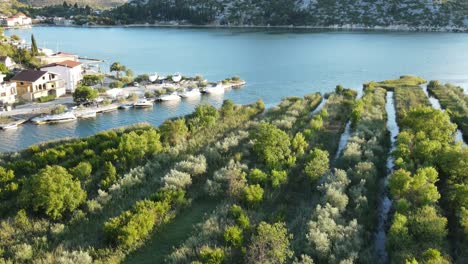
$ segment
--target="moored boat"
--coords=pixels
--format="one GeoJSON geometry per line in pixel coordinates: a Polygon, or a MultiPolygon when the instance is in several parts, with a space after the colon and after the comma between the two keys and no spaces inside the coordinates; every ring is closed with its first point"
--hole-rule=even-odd
{"type": "Polygon", "coordinates": [[[182,75],[179,73],[177,73],[172,76],[172,81],[177,83],[181,81],[182,79],[182,75]]]}
{"type": "Polygon", "coordinates": [[[212,94],[221,94],[225,92],[224,88],[221,82],[216,84],[212,84],[212,85],[205,88],[204,91],[205,93],[212,94]]]}
{"type": "Polygon", "coordinates": [[[16,120],[10,123],[0,125],[0,129],[6,130],[10,129],[14,129],[18,128],[18,126],[26,122],[28,120],[24,119],[18,119],[20,120],[16,120]]]}
{"type": "Polygon", "coordinates": [[[120,109],[126,110],[134,107],[134,104],[123,104],[118,107],[120,109]]]}
{"type": "Polygon", "coordinates": [[[171,92],[173,93],[163,95],[159,97],[159,100],[162,101],[169,101],[180,100],[180,98],[177,92],[171,92]]]}
{"type": "Polygon", "coordinates": [[[156,73],[152,75],[149,75],[149,80],[150,82],[154,82],[158,80],[159,77],[157,73],[156,73]]]}
{"type": "Polygon", "coordinates": [[[47,115],[34,118],[30,120],[35,124],[39,125],[42,124],[61,123],[69,122],[77,120],[77,117],[70,111],[68,111],[61,114],[53,115],[47,115]]]}
{"type": "Polygon", "coordinates": [[[183,92],[179,93],[179,96],[183,98],[189,98],[199,96],[201,95],[200,89],[196,88],[192,88],[194,89],[185,89],[183,92]]]}
{"type": "Polygon", "coordinates": [[[97,112],[96,111],[92,111],[93,110],[89,111],[83,112],[77,117],[84,119],[89,118],[95,118],[97,116],[97,112]]]}
{"type": "Polygon", "coordinates": [[[153,102],[149,100],[145,99],[141,99],[143,100],[140,100],[134,104],[134,107],[137,108],[146,108],[153,107],[153,102]]]}

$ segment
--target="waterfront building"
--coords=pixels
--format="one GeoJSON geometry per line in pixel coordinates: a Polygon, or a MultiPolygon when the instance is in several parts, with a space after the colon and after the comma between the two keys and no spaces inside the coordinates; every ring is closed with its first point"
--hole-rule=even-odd
{"type": "Polygon", "coordinates": [[[58,74],[60,79],[64,80],[64,84],[66,88],[67,93],[73,93],[75,90],[78,84],[83,78],[82,71],[83,73],[82,64],[79,62],[70,60],[66,60],[61,62],[53,63],[40,67],[42,71],[46,71],[53,72],[58,74]]]}
{"type": "Polygon", "coordinates": [[[5,82],[4,79],[7,75],[0,74],[0,104],[5,105],[10,105],[16,102],[16,97],[17,93],[16,84],[15,82],[5,82]]]}
{"type": "Polygon", "coordinates": [[[24,14],[23,13],[19,13],[17,14],[3,19],[2,22],[5,26],[9,27],[26,26],[32,25],[32,19],[24,14]]]}
{"type": "Polygon", "coordinates": [[[44,65],[53,64],[51,63],[56,63],[64,61],[73,61],[78,62],[79,60],[78,55],[76,55],[64,52],[58,52],[51,55],[39,56],[35,57],[39,59],[41,64],[44,65]]]}
{"type": "Polygon", "coordinates": [[[18,96],[22,97],[25,100],[29,101],[33,101],[38,99],[44,97],[52,95],[58,97],[65,95],[66,91],[63,80],[59,79],[58,74],[46,71],[24,70],[19,73],[12,78],[11,81],[16,82],[18,96]]]}

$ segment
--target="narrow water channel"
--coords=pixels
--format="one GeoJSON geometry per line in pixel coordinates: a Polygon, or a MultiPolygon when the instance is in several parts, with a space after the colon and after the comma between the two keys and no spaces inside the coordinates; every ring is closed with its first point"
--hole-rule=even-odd
{"type": "Polygon", "coordinates": [[[389,155],[387,159],[386,165],[387,169],[387,175],[382,181],[382,196],[379,203],[378,212],[378,221],[376,237],[376,244],[375,244],[378,261],[378,263],[388,263],[388,255],[385,248],[386,240],[386,227],[390,210],[392,205],[387,188],[389,176],[393,173],[394,163],[394,159],[391,154],[395,149],[396,138],[399,133],[399,129],[398,125],[396,121],[396,111],[394,103],[394,93],[388,91],[386,101],[387,123],[387,128],[390,132],[390,136],[391,146],[389,155]]]}
{"type": "Polygon", "coordinates": [[[340,138],[339,145],[336,153],[334,159],[334,161],[338,160],[342,152],[346,146],[349,138],[350,137],[351,127],[351,121],[348,121],[346,125],[345,129],[340,138]]]}
{"type": "MultiPolygon", "coordinates": [[[[438,99],[429,94],[427,86],[427,84],[426,84],[422,86],[422,88],[423,90],[428,97],[429,99],[429,101],[432,107],[439,110],[445,111],[446,110],[442,109],[441,105],[438,99]]],[[[460,129],[457,128],[455,138],[455,142],[461,142],[464,146],[468,146],[467,145],[463,138],[463,135],[460,129]]]]}
{"type": "Polygon", "coordinates": [[[324,96],[323,98],[319,105],[310,113],[310,117],[312,117],[317,114],[322,110],[325,105],[327,101],[327,100],[324,96]]]}

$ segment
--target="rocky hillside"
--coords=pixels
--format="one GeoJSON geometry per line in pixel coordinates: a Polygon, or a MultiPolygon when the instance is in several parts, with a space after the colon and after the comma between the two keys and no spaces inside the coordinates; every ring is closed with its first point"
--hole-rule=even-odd
{"type": "MultiPolygon", "coordinates": [[[[72,5],[76,3],[81,6],[84,5],[88,5],[94,7],[115,7],[127,2],[127,0],[69,0],[68,3],[72,5]]],[[[29,4],[33,6],[37,6],[40,7],[54,5],[63,4],[64,0],[19,0],[25,4],[29,4]]]]}
{"type": "Polygon", "coordinates": [[[281,25],[322,26],[345,25],[350,24],[368,26],[381,26],[404,25],[412,27],[467,27],[468,21],[468,5],[466,0],[202,0],[134,0],[112,11],[113,18],[121,23],[132,23],[174,21],[198,24],[247,25],[281,25]]]}

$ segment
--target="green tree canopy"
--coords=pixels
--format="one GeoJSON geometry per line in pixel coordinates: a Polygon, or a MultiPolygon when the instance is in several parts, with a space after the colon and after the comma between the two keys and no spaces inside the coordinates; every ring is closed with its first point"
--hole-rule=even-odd
{"type": "Polygon", "coordinates": [[[20,199],[26,207],[30,207],[35,211],[43,213],[52,219],[56,220],[61,218],[64,213],[71,212],[84,202],[86,198],[86,192],[82,189],[78,180],[73,180],[73,176],[68,173],[66,169],[57,165],[52,166],[47,166],[31,177],[27,179],[20,195],[20,199]]]}
{"type": "Polygon", "coordinates": [[[168,144],[173,146],[178,144],[185,140],[188,134],[188,128],[186,124],[185,119],[181,118],[180,119],[172,120],[168,120],[161,125],[160,128],[161,138],[163,142],[167,142],[168,144]]]}
{"type": "Polygon", "coordinates": [[[304,168],[304,171],[307,176],[314,182],[317,180],[329,170],[329,154],[327,151],[316,148],[314,148],[310,153],[308,159],[308,160],[304,168]]]}
{"type": "Polygon", "coordinates": [[[265,122],[260,124],[258,128],[254,133],[253,138],[255,141],[253,148],[254,151],[261,160],[264,161],[267,166],[271,168],[277,168],[281,169],[286,165],[287,161],[290,156],[291,152],[290,148],[291,142],[289,136],[283,131],[273,125],[265,122]]]}
{"type": "Polygon", "coordinates": [[[73,94],[73,99],[76,103],[92,101],[98,97],[98,91],[88,86],[81,85],[79,86],[78,86],[73,94]]]}
{"type": "Polygon", "coordinates": [[[292,239],[292,235],[289,235],[285,224],[281,223],[269,224],[265,222],[262,222],[258,225],[257,230],[247,251],[247,263],[257,264],[258,263],[264,264],[277,263],[279,264],[284,263],[293,255],[293,251],[290,248],[290,239],[292,239]]]}

